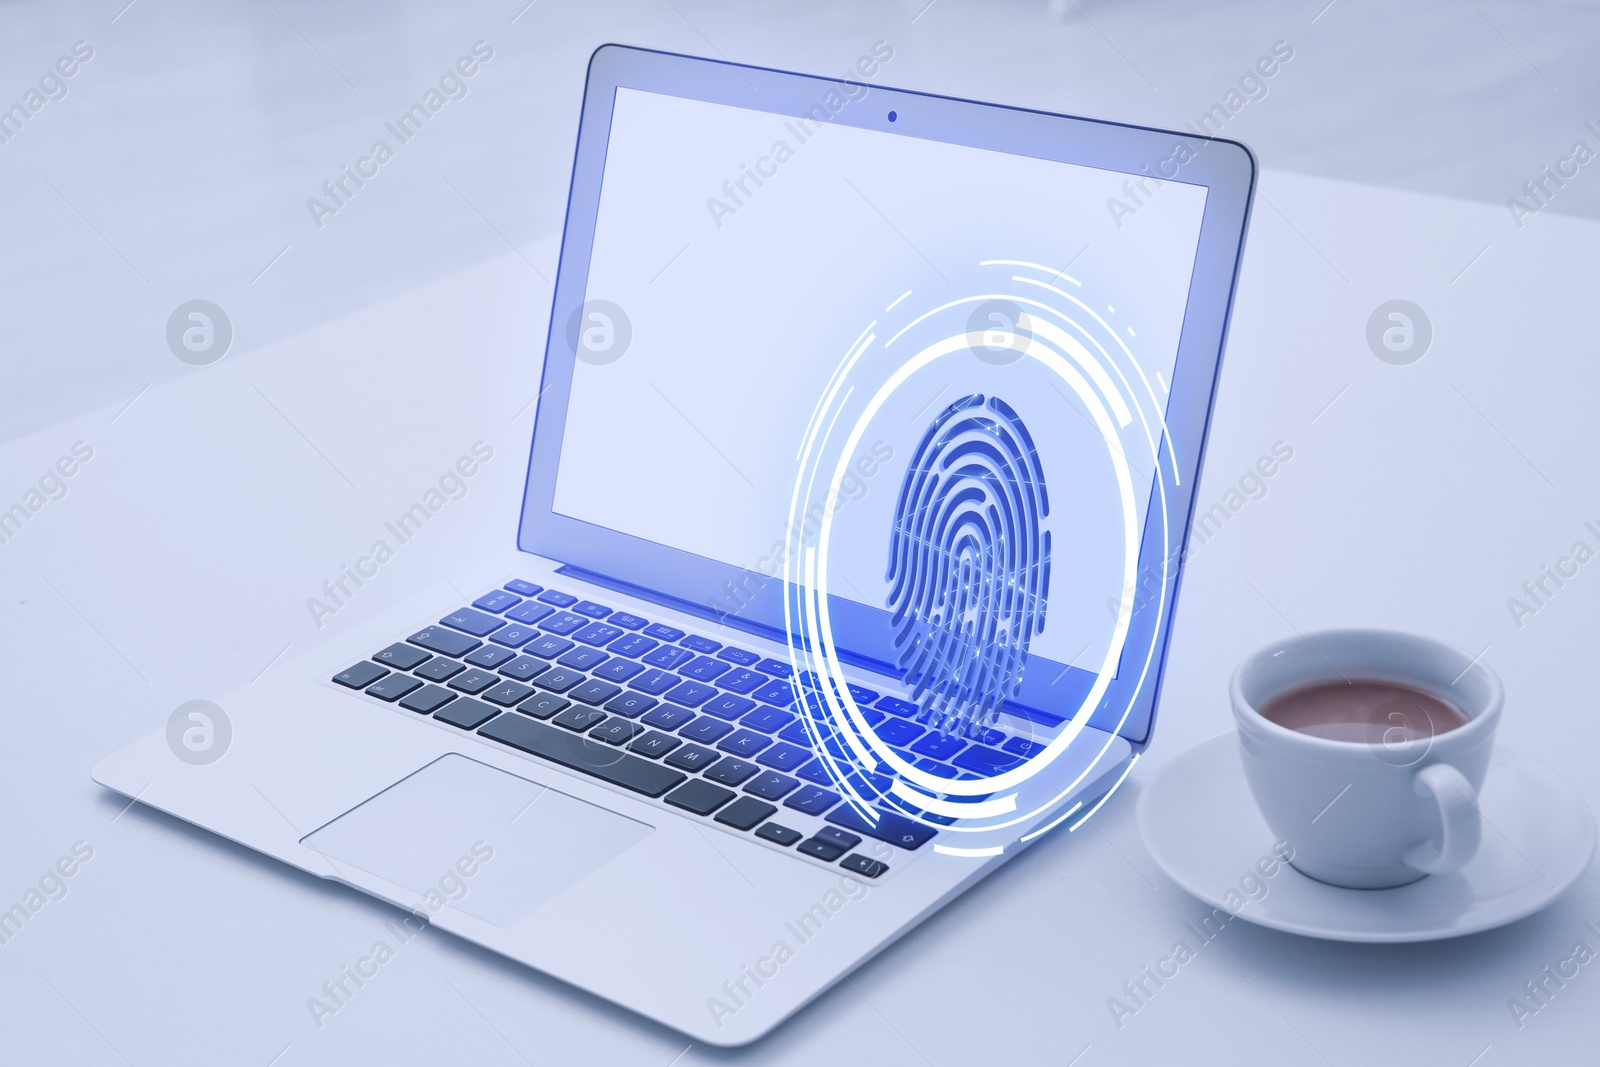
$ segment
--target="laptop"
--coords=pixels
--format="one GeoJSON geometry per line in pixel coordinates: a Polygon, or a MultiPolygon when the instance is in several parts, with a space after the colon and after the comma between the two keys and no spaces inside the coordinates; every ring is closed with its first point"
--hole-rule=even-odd
{"type": "MultiPolygon", "coordinates": [[[[894,48],[877,42],[841,77],[816,77],[608,44],[590,61],[522,509],[503,557],[466,560],[445,580],[217,702],[185,705],[167,726],[95,766],[101,785],[299,868],[386,901],[426,922],[714,1046],[752,1042],[1045,833],[1071,834],[1108,802],[1152,736],[1166,648],[1256,169],[1237,143],[887,88],[894,48]]],[[[360,961],[321,994],[330,1015],[361,983],[360,961]]]]}

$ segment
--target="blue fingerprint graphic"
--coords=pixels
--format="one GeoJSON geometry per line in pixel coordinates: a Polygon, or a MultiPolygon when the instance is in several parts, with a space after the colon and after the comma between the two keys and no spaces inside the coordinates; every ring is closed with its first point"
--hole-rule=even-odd
{"type": "Polygon", "coordinates": [[[1050,563],[1050,532],[1041,528],[1050,511],[1043,473],[1031,435],[1014,410],[1001,399],[975,394],[958,399],[933,420],[913,455],[901,487],[891,530],[887,577],[898,666],[924,721],[944,733],[977,734],[1020,684],[1031,638],[1044,630],[1050,563]]]}

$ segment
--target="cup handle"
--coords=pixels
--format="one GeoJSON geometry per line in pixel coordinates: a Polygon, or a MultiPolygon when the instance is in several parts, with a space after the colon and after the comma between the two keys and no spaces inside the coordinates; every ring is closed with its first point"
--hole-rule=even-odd
{"type": "Polygon", "coordinates": [[[1460,771],[1447,763],[1436,763],[1421,769],[1414,778],[1414,789],[1418,796],[1432,797],[1439,810],[1443,830],[1441,843],[1423,842],[1409,847],[1402,855],[1404,864],[1429,874],[1441,874],[1456,871],[1475,855],[1481,840],[1481,821],[1475,790],[1460,771]]]}

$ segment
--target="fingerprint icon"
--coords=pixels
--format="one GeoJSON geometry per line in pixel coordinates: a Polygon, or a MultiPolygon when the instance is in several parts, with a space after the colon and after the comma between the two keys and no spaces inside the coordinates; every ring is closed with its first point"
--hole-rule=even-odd
{"type": "Polygon", "coordinates": [[[1031,638],[1044,630],[1050,563],[1050,533],[1041,526],[1050,513],[1043,473],[1031,435],[1014,410],[1000,398],[975,394],[958,399],[935,418],[915,451],[901,487],[891,530],[887,576],[897,663],[925,722],[944,733],[975,734],[991,721],[1001,702],[1013,695],[1020,684],[1031,638]]]}

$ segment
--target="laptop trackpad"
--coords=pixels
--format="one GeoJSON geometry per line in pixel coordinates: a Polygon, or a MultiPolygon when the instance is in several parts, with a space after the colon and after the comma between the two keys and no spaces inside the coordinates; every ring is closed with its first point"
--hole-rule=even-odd
{"type": "Polygon", "coordinates": [[[342,867],[354,867],[416,892],[429,915],[447,905],[497,926],[512,925],[651,834],[653,827],[455,753],[430,763],[301,840],[342,867]]]}

